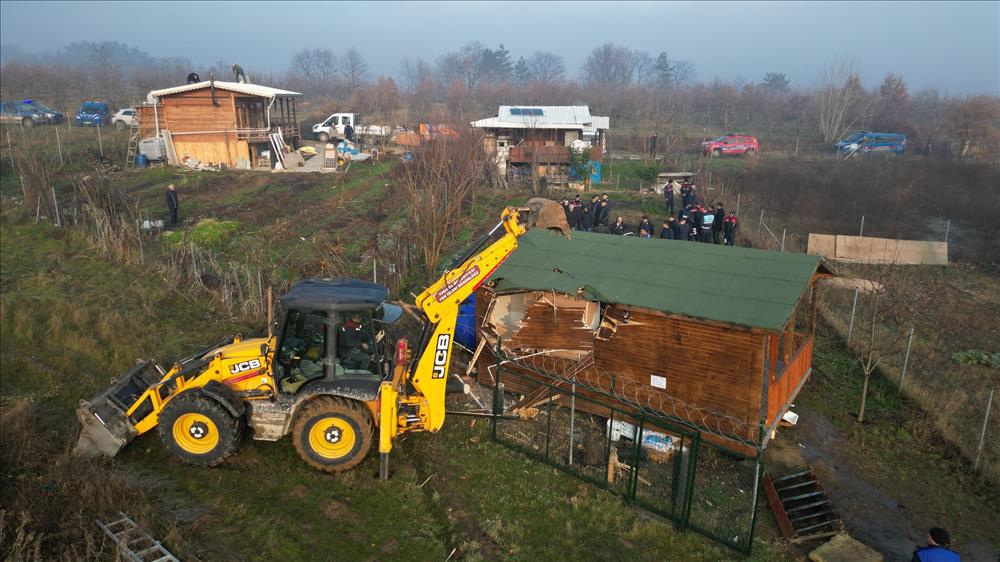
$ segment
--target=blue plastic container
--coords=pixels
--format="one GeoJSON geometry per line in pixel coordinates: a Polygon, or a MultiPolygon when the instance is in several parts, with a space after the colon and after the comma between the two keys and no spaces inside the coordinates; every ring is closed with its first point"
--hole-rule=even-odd
{"type": "Polygon", "coordinates": [[[148,166],[149,161],[146,155],[139,153],[141,154],[136,154],[135,159],[135,168],[143,168],[148,166]]]}

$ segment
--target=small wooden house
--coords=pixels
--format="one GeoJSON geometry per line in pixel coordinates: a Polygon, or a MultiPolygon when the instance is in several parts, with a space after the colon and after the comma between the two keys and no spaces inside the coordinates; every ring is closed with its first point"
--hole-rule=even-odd
{"type": "Polygon", "coordinates": [[[537,387],[532,380],[558,385],[560,377],[582,381],[589,400],[576,402],[576,408],[607,416],[599,404],[634,412],[658,413],[702,433],[705,439],[749,457],[761,450],[810,374],[819,279],[832,275],[819,257],[698,243],[573,232],[571,240],[543,231],[531,231],[521,238],[519,247],[477,292],[477,325],[483,342],[477,362],[479,382],[490,386],[497,365],[528,375],[503,381],[507,390],[529,395],[537,387]],[[499,341],[501,358],[492,352],[499,341]]]}
{"type": "Polygon", "coordinates": [[[300,136],[295,100],[300,93],[254,84],[214,81],[205,81],[148,92],[146,103],[139,108],[139,133],[141,139],[160,137],[171,139],[178,163],[188,156],[210,165],[223,164],[229,167],[245,167],[270,166],[269,160],[260,158],[263,151],[273,151],[270,134],[281,132],[285,144],[297,146],[300,136]]]}

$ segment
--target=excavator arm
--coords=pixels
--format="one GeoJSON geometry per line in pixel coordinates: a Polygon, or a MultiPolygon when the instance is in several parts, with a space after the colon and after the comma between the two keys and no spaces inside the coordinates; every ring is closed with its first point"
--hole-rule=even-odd
{"type": "Polygon", "coordinates": [[[425,336],[422,340],[418,358],[408,366],[405,342],[397,350],[397,365],[393,380],[382,383],[380,401],[380,434],[381,476],[387,478],[388,456],[394,438],[401,433],[414,430],[436,432],[441,428],[445,417],[445,397],[449,366],[459,308],[460,304],[468,298],[518,246],[517,239],[527,231],[517,220],[522,209],[508,207],[503,211],[500,222],[486,235],[478,240],[459,260],[459,265],[450,269],[416,298],[416,305],[426,317],[425,336]],[[486,244],[502,228],[505,233],[491,244],[486,244]],[[415,392],[406,394],[408,381],[415,392]]]}

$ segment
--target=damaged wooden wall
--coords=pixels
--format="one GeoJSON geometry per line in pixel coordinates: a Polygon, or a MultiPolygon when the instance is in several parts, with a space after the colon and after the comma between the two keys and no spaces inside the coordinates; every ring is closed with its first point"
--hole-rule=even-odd
{"type": "MultiPolygon", "coordinates": [[[[759,437],[765,332],[717,322],[704,321],[643,308],[612,304],[603,306],[564,295],[539,292],[497,296],[491,288],[483,286],[477,292],[477,324],[489,336],[501,335],[506,353],[522,356],[535,351],[559,349],[568,351],[554,355],[578,360],[593,351],[593,371],[616,374],[618,392],[628,380],[636,383],[627,387],[641,393],[640,400],[673,405],[666,397],[677,399],[694,408],[703,408],[724,414],[707,420],[715,424],[727,415],[742,423],[723,423],[722,433],[739,433],[740,438],[755,442],[759,437]],[[663,384],[665,378],[665,389],[653,387],[663,384]]],[[[481,383],[490,385],[496,360],[488,345],[479,356],[478,371],[481,383]]],[[[706,439],[744,454],[754,455],[753,448],[717,436],[705,434],[706,439]]],[[[518,378],[503,379],[508,390],[527,395],[536,385],[518,378]]],[[[606,416],[607,410],[591,403],[578,401],[577,408],[606,416]]],[[[609,398],[596,394],[582,393],[606,402],[609,398]]]]}

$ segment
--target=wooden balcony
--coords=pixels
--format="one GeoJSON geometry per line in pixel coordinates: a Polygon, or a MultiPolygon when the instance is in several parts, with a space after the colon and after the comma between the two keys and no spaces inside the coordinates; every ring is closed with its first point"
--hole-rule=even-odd
{"type": "MultiPolygon", "coordinates": [[[[771,425],[789,402],[793,399],[803,380],[811,371],[814,337],[810,334],[796,333],[794,339],[796,346],[794,352],[788,356],[787,361],[783,358],[765,363],[769,378],[767,407],[767,426],[771,425]]],[[[771,343],[769,354],[772,358],[777,356],[778,345],[771,343]]]]}
{"type": "MultiPolygon", "coordinates": [[[[536,164],[569,164],[569,148],[564,146],[543,146],[539,147],[523,146],[510,147],[508,158],[509,162],[515,164],[535,163],[536,164]]],[[[591,148],[590,161],[602,161],[603,157],[601,146],[594,146],[591,148]]]]}
{"type": "Polygon", "coordinates": [[[299,128],[294,124],[272,124],[271,129],[239,129],[236,131],[238,140],[245,140],[249,142],[269,142],[269,134],[274,133],[281,132],[286,142],[293,138],[300,137],[299,128]]]}

